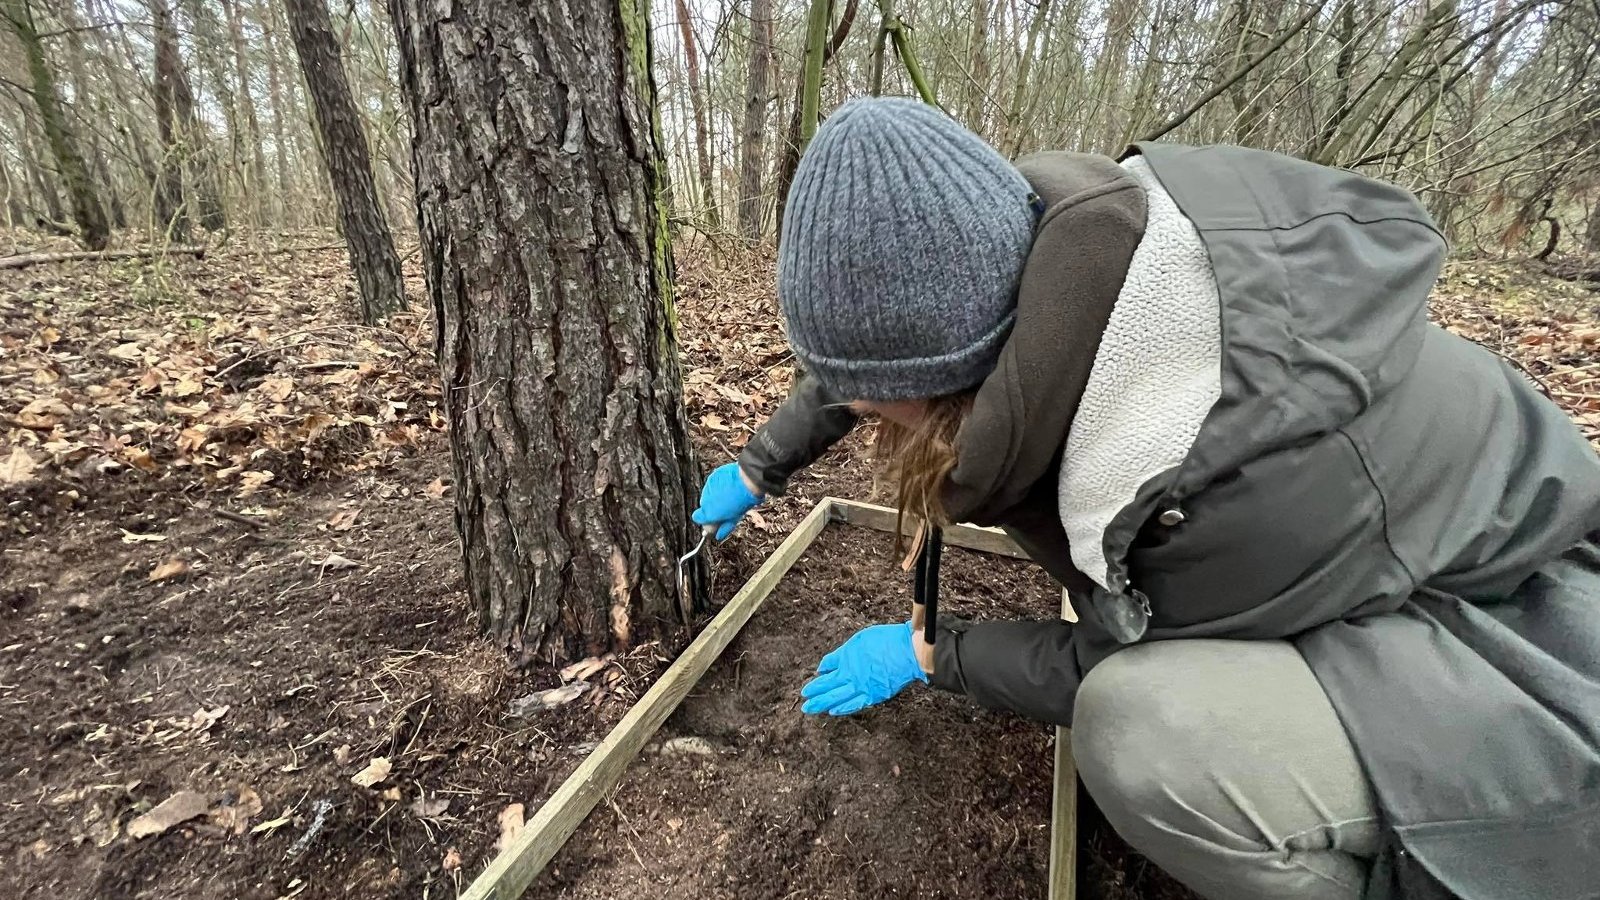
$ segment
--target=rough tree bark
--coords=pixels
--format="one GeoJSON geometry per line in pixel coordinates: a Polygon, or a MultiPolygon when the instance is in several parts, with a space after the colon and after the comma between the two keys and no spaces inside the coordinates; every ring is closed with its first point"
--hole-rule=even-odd
{"type": "Polygon", "coordinates": [[[768,78],[772,57],[772,0],[752,0],[750,9],[751,37],[747,71],[747,87],[740,153],[740,182],[738,208],[739,228],[746,240],[754,242],[760,238],[763,230],[765,206],[762,195],[762,166],[764,155],[764,136],[770,99],[768,78]]]}
{"type": "Polygon", "coordinates": [[[81,242],[93,251],[103,249],[108,242],[109,230],[106,216],[73,130],[64,114],[54,75],[45,56],[28,0],[0,0],[0,16],[6,20],[21,45],[27,61],[32,93],[44,131],[70,202],[81,242]]]}
{"type": "Polygon", "coordinates": [[[686,549],[696,484],[681,402],[659,124],[655,117],[647,7],[643,0],[575,0],[561,5],[490,0],[447,7],[421,0],[388,0],[399,38],[402,84],[414,118],[413,154],[420,234],[430,295],[439,325],[438,350],[451,426],[457,525],[462,539],[467,585],[487,634],[524,660],[565,649],[570,656],[629,646],[642,630],[641,620],[666,620],[674,611],[676,555],[686,549]]]}
{"type": "Polygon", "coordinates": [[[339,211],[352,267],[359,286],[362,321],[372,325],[405,304],[405,294],[400,262],[394,247],[391,231],[380,206],[372,172],[367,142],[340,58],[325,0],[285,0],[284,6],[311,100],[326,165],[339,211]]]}

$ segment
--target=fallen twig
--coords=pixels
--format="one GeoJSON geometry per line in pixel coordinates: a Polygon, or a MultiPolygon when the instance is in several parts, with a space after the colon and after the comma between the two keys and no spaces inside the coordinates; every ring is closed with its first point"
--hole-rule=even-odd
{"type": "Polygon", "coordinates": [[[146,258],[161,255],[192,255],[203,258],[208,251],[207,247],[200,245],[184,245],[180,246],[93,251],[69,251],[26,254],[0,258],[0,269],[19,269],[38,264],[80,260],[92,260],[146,258]]]}
{"type": "Polygon", "coordinates": [[[219,517],[253,529],[259,529],[265,527],[266,523],[261,520],[225,509],[216,509],[212,511],[219,517]]]}

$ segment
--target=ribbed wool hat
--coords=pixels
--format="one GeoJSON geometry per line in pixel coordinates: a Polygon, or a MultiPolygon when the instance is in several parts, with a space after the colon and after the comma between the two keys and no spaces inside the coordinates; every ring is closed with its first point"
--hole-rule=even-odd
{"type": "Polygon", "coordinates": [[[833,113],[815,134],[796,170],[783,224],[777,286],[791,346],[806,369],[836,394],[854,399],[887,400],[932,398],[973,387],[991,372],[1015,319],[1017,285],[1033,239],[1036,217],[1030,184],[1005,158],[935,107],[909,99],[874,98],[850,101],[833,113]]]}

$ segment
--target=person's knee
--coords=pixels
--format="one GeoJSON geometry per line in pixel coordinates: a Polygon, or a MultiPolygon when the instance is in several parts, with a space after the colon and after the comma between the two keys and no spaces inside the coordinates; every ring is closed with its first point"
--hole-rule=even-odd
{"type": "Polygon", "coordinates": [[[1183,792],[1183,781],[1201,775],[1187,762],[1183,738],[1199,726],[1196,703],[1181,690],[1173,690],[1162,658],[1165,647],[1155,644],[1129,648],[1110,657],[1090,671],[1080,687],[1076,700],[1071,740],[1073,753],[1081,779],[1109,818],[1121,831],[1140,822],[1152,824],[1161,820],[1183,792]]]}

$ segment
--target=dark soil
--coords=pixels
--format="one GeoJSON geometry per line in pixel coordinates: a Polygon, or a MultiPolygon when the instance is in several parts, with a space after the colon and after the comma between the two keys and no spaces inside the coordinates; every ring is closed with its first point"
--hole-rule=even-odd
{"type": "MultiPolygon", "coordinates": [[[[802,715],[798,692],[822,656],[861,627],[905,617],[910,607],[908,580],[893,566],[891,537],[836,525],[819,537],[631,769],[614,795],[600,805],[535,885],[530,896],[583,900],[635,896],[670,898],[1030,898],[1046,894],[1053,729],[978,707],[961,698],[916,685],[890,702],[846,719],[802,715]]],[[[949,614],[980,618],[1050,617],[1059,606],[1059,589],[1037,567],[952,549],[946,553],[941,598],[949,614]]],[[[1084,897],[1124,897],[1129,867],[1119,843],[1094,833],[1084,897]]],[[[1184,897],[1169,880],[1149,897],[1184,897]]]]}
{"type": "Polygon", "coordinates": [[[556,681],[550,672],[515,673],[477,636],[460,587],[448,501],[424,493],[442,459],[436,455],[400,472],[314,489],[261,529],[247,528],[179,495],[106,492],[88,510],[62,512],[46,533],[9,540],[0,565],[0,709],[0,851],[0,897],[414,897],[480,868],[492,848],[498,814],[511,801],[536,804],[573,768],[590,740],[615,721],[662,662],[649,647],[623,662],[629,680],[595,709],[579,702],[533,724],[505,716],[510,698],[556,681]],[[202,794],[213,811],[154,837],[128,838],[128,823],[155,804],[185,789],[202,794]],[[349,780],[377,756],[392,760],[393,774],[369,789],[349,780]],[[188,574],[152,584],[146,574],[173,555],[190,563],[188,574]],[[241,835],[225,827],[228,807],[252,808],[260,804],[241,835]],[[361,511],[348,531],[329,530],[326,520],[351,508],[361,511]],[[313,565],[332,552],[359,564],[345,570],[313,565]],[[121,532],[165,537],[165,541],[124,544],[121,532]]]}
{"type": "MultiPolygon", "coordinates": [[[[93,349],[125,339],[159,347],[214,320],[260,325],[269,336],[316,334],[324,361],[358,352],[344,325],[316,326],[345,270],[340,255],[261,262],[246,254],[180,263],[177,280],[146,279],[140,267],[42,268],[0,277],[0,418],[18,415],[33,394],[67,397],[73,410],[52,432],[2,423],[0,461],[21,444],[42,467],[38,478],[0,489],[0,898],[406,898],[453,896],[489,861],[507,808],[536,809],[660,672],[682,634],[632,649],[609,691],[524,720],[506,714],[511,699],[558,684],[557,670],[574,659],[542,659],[520,672],[481,639],[460,581],[445,437],[431,421],[432,361],[370,354],[380,367],[347,391],[303,377],[271,427],[291,428],[301,417],[407,407],[412,418],[361,431],[364,443],[291,463],[275,458],[269,426],[231,436],[229,449],[281,476],[250,496],[212,471],[223,461],[183,460],[172,405],[134,385],[143,368],[93,349]],[[193,792],[206,811],[149,837],[130,837],[132,822],[181,792],[193,792]],[[150,307],[133,288],[145,283],[194,288],[150,307]],[[368,788],[350,780],[381,756],[393,770],[368,788]],[[94,456],[46,447],[82,439],[94,456]]],[[[667,734],[704,736],[716,756],[647,756],[611,805],[603,804],[535,896],[632,896],[668,880],[700,879],[709,895],[780,896],[786,882],[819,896],[880,883],[888,894],[1035,896],[1043,888],[1051,731],[918,687],[894,703],[849,720],[802,718],[795,695],[819,656],[861,625],[905,615],[910,597],[881,536],[853,531],[826,535],[669,727],[667,734]]],[[[726,460],[783,395],[786,352],[771,309],[769,265],[698,280],[684,267],[686,401],[705,466],[726,460]]],[[[713,555],[716,596],[726,599],[816,501],[827,495],[868,498],[867,426],[805,472],[713,555]]],[[[948,608],[981,617],[1054,614],[1056,593],[1036,569],[952,551],[946,560],[948,608]]],[[[1151,871],[1108,833],[1088,832],[1085,897],[1164,898],[1176,895],[1125,891],[1151,871]]],[[[160,351],[173,376],[226,369],[221,346],[160,351]]],[[[219,405],[239,400],[220,388],[205,396],[219,405]]]]}

